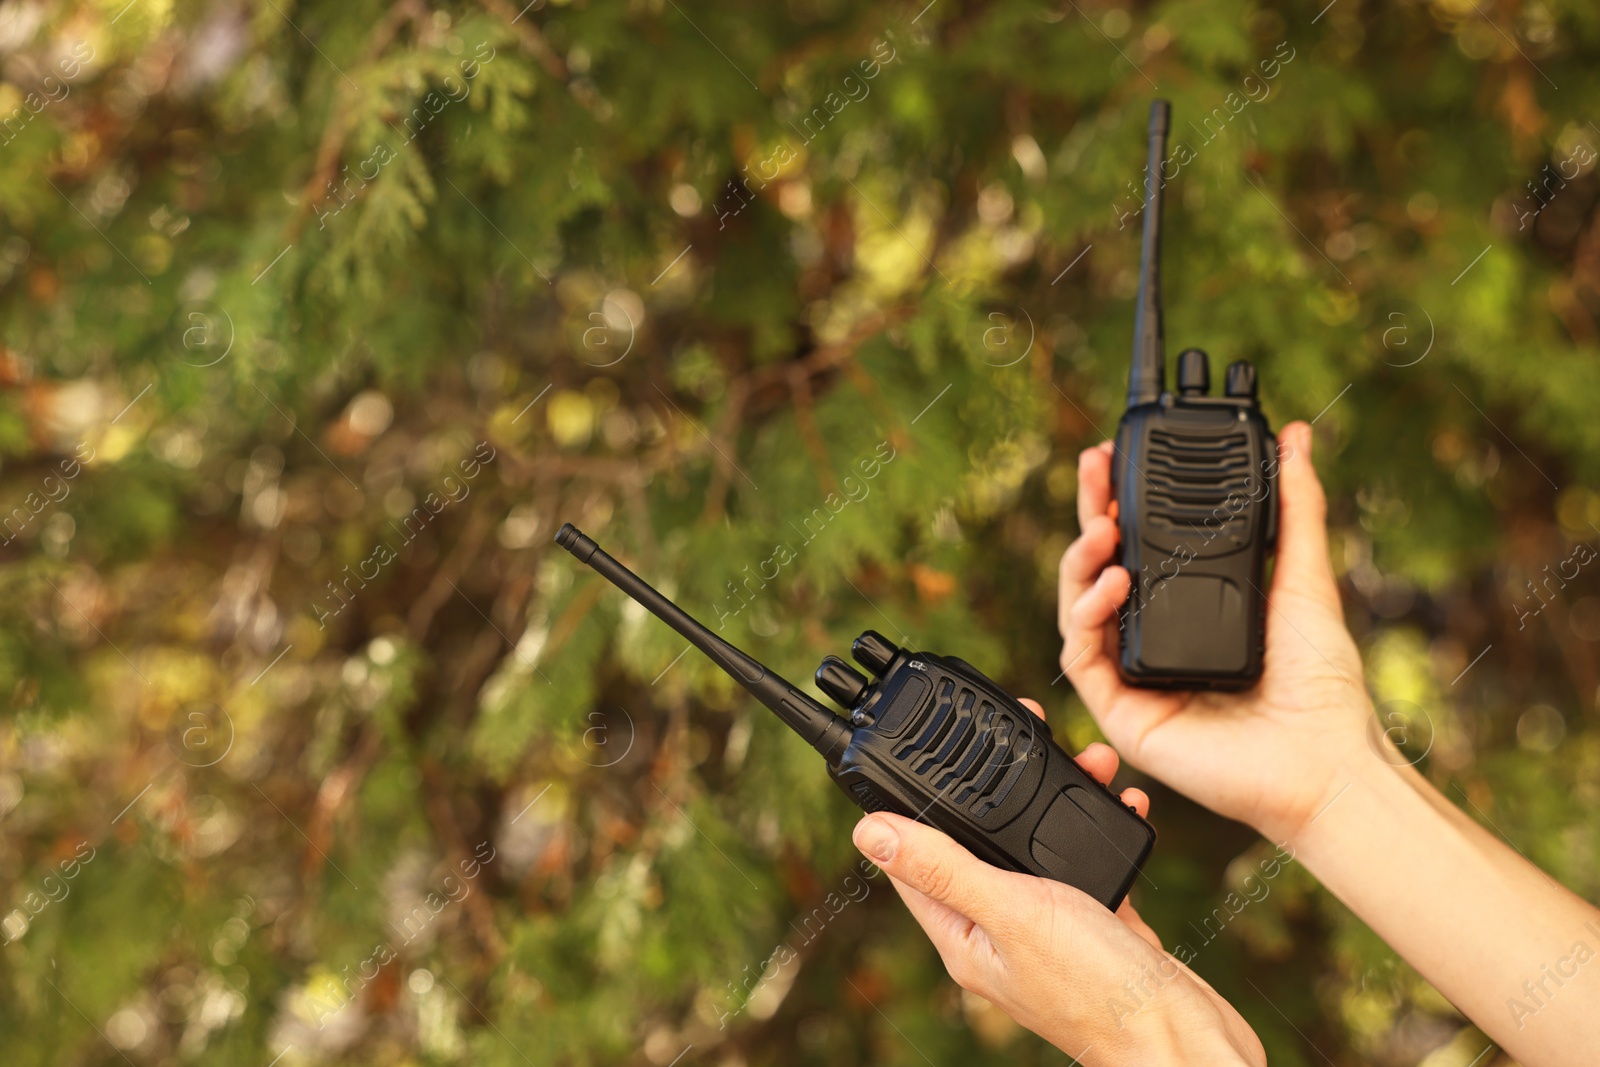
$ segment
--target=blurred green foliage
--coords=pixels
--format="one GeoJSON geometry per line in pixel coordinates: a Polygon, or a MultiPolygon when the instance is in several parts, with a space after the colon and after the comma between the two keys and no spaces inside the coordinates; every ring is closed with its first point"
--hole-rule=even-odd
{"type": "MultiPolygon", "coordinates": [[[[10,0],[0,5],[0,696],[0,1056],[7,1064],[1049,1063],[1061,1056],[955,985],[885,884],[858,878],[849,807],[803,746],[665,629],[551,548],[558,524],[573,520],[724,634],[797,679],[865,627],[967,658],[1047,705],[1058,735],[1077,748],[1097,733],[1057,675],[1053,569],[1074,532],[1075,457],[1116,423],[1129,348],[1146,105],[1160,91],[1189,156],[1167,186],[1166,315],[1173,344],[1258,361],[1271,420],[1315,417],[1349,619],[1364,647],[1379,720],[1447,794],[1580,894],[1600,897],[1596,576],[1547,577],[1599,531],[1600,249],[1595,158],[1600,18],[1584,3],[1160,3],[663,3],[10,0]]],[[[1257,1027],[1274,1064],[1482,1064],[1483,1038],[1293,864],[1200,950],[1195,966],[1257,1027]]],[[[1144,781],[1162,837],[1136,902],[1167,941],[1189,940],[1272,847],[1144,781]]]]}

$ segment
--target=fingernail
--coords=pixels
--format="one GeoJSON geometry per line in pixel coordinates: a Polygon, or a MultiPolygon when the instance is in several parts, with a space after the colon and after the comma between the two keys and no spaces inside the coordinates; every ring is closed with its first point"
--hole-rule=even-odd
{"type": "Polygon", "coordinates": [[[861,821],[854,830],[853,840],[857,847],[869,858],[880,865],[892,861],[895,855],[899,840],[897,833],[882,819],[869,817],[861,821]]]}

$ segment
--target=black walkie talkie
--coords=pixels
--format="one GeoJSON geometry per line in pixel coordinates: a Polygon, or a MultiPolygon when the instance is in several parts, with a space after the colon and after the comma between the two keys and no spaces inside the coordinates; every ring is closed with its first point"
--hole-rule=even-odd
{"type": "Polygon", "coordinates": [[[1127,406],[1118,428],[1112,474],[1120,530],[1121,562],[1132,578],[1131,593],[1121,612],[1120,673],[1129,684],[1143,687],[1234,690],[1250,688],[1262,675],[1265,636],[1264,568],[1276,534],[1276,441],[1258,407],[1255,367],[1245,360],[1228,365],[1223,396],[1210,396],[1207,353],[1193,347],[1179,354],[1176,394],[1164,389],[1165,363],[1159,268],[1163,166],[1170,107],[1160,99],[1151,106],[1140,278],[1127,406]]]}
{"type": "Polygon", "coordinates": [[[1078,888],[1112,910],[1121,903],[1152,848],[1155,830],[1070,758],[1051,738],[1048,728],[993,681],[961,659],[903,650],[871,630],[854,641],[851,655],[877,678],[871,682],[835,656],[826,657],[816,673],[817,686],[851,713],[848,723],[701,625],[568,523],[557,533],[555,541],[685,637],[825,757],[828,773],[854,803],[867,812],[888,811],[923,821],[948,834],[978,857],[1004,869],[1050,878],[1078,888]]]}

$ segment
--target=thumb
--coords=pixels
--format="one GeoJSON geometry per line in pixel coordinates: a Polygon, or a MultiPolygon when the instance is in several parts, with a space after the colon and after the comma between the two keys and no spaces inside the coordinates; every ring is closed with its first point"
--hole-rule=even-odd
{"type": "Polygon", "coordinates": [[[1312,429],[1308,423],[1296,422],[1284,427],[1279,437],[1279,465],[1278,482],[1279,532],[1273,582],[1273,592],[1291,591],[1320,600],[1337,608],[1339,604],[1337,587],[1329,561],[1326,528],[1326,498],[1312,462],[1312,429]]]}
{"type": "Polygon", "coordinates": [[[981,927],[987,928],[1008,913],[1004,903],[1011,891],[995,884],[1011,875],[981,861],[941,831],[897,815],[879,813],[860,820],[853,834],[853,841],[864,854],[897,881],[961,914],[981,927]]]}

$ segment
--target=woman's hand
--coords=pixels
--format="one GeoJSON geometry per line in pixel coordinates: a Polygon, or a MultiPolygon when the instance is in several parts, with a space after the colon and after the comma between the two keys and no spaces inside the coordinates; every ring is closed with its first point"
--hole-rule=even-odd
{"type": "Polygon", "coordinates": [[[1374,724],[1356,649],[1345,627],[1327,554],[1323,494],[1310,461],[1311,429],[1295,422],[1280,435],[1279,542],[1268,602],[1266,665],[1260,684],[1239,694],[1166,693],[1127,687],[1117,674],[1117,610],[1128,594],[1129,576],[1112,564],[1119,530],[1110,515],[1110,444],[1080,456],[1080,536],[1063,557],[1061,569],[1062,665],[1107,736],[1130,762],[1217,812],[1247,822],[1274,842],[1291,844],[1298,860],[1504,1050],[1529,1067],[1593,1065],[1600,1042],[1600,986],[1566,977],[1600,937],[1600,912],[1555,882],[1447,801],[1379,735],[1365,735],[1374,724]]]}
{"type": "Polygon", "coordinates": [[[1268,600],[1265,667],[1260,683],[1244,693],[1166,692],[1128,687],[1118,675],[1118,609],[1129,595],[1128,571],[1114,564],[1119,536],[1111,493],[1112,442],[1080,454],[1078,504],[1081,534],[1066,551],[1060,566],[1060,618],[1063,669],[1112,744],[1133,766],[1154,776],[1208,808],[1252,826],[1274,842],[1292,837],[1335,797],[1344,783],[1337,768],[1371,752],[1361,752],[1372,713],[1358,652],[1343,623],[1341,606],[1327,554],[1324,495],[1311,461],[1311,426],[1297,422],[1284,427],[1279,439],[1279,538],[1268,600]]]}
{"type": "MultiPolygon", "coordinates": [[[[1206,983],[1161,948],[1158,938],[1125,901],[1115,915],[1082,892],[1055,881],[1000,870],[979,860],[942,832],[900,816],[879,814],[862,818],[853,835],[858,848],[887,874],[959,985],[996,1004],[1014,1019],[1086,1065],[1265,1064],[1263,1049],[1248,1025],[1206,983]]],[[[1080,765],[1105,784],[1115,775],[1117,755],[1098,743],[1076,757],[1080,765]]],[[[1122,798],[1144,816],[1150,803],[1140,790],[1129,789],[1122,798]]]]}

